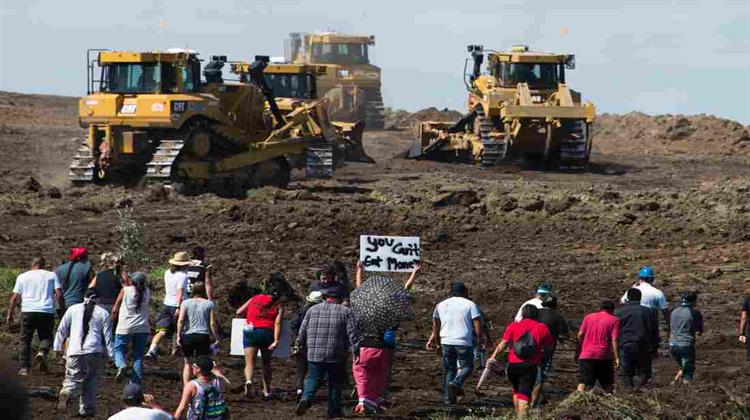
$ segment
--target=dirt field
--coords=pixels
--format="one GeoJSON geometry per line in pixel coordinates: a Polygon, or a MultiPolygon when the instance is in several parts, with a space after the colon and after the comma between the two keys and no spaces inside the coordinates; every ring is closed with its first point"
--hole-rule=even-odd
{"type": "MultiPolygon", "coordinates": [[[[162,267],[170,254],[201,244],[208,249],[219,286],[222,327],[228,331],[230,311],[247,296],[252,285],[274,271],[283,271],[304,294],[318,264],[338,258],[352,268],[358,256],[358,234],[420,235],[426,266],[416,283],[415,320],[401,327],[394,382],[395,406],[386,413],[391,419],[440,415],[441,358],[420,349],[428,335],[432,306],[446,295],[450,282],[460,278],[494,324],[493,337],[498,337],[521,303],[532,296],[535,285],[544,280],[555,283],[563,313],[574,327],[605,298],[619,298],[632,282],[640,265],[654,264],[658,285],[675,304],[680,290],[698,289],[707,330],[698,343],[697,381],[689,388],[668,386],[677,366],[668,356],[656,360],[654,386],[624,399],[651,416],[665,418],[716,417],[746,403],[750,390],[750,367],[735,337],[741,302],[750,289],[750,139],[745,126],[712,117],[650,117],[639,114],[603,117],[597,124],[596,146],[589,172],[576,174],[534,171],[517,164],[486,171],[467,165],[401,159],[411,143],[411,132],[394,130],[366,133],[365,147],[377,164],[347,164],[329,181],[295,179],[287,190],[267,188],[251,192],[245,201],[222,199],[214,196],[180,197],[155,187],[140,190],[106,187],[68,188],[67,165],[84,132],[76,124],[74,99],[0,93],[0,268],[25,268],[32,255],[40,254],[59,262],[70,246],[85,245],[95,254],[117,248],[117,209],[129,203],[143,226],[143,252],[154,262],[142,268],[150,271],[162,267]]],[[[226,371],[235,389],[227,397],[235,418],[288,418],[293,415],[292,362],[275,360],[274,385],[281,397],[273,402],[244,401],[238,390],[242,382],[240,364],[227,359],[226,371]]],[[[577,377],[572,344],[565,343],[556,355],[556,374],[547,387],[548,402],[538,415],[590,414],[590,406],[557,404],[573,391],[577,377]]],[[[451,415],[504,415],[512,406],[509,386],[505,378],[493,378],[481,399],[472,392],[477,377],[466,382],[466,394],[451,415]]],[[[164,356],[156,366],[147,365],[145,388],[172,411],[180,398],[178,377],[163,374],[178,367],[178,360],[164,356]]],[[[121,409],[119,389],[109,375],[101,385],[100,419],[121,409]]],[[[0,348],[5,353],[4,362],[16,368],[18,323],[0,332],[0,348]]],[[[25,380],[30,388],[49,387],[54,394],[62,382],[63,369],[56,365],[50,375],[33,374],[25,380]]],[[[33,397],[34,418],[62,418],[49,398],[33,397]]],[[[309,413],[310,418],[324,416],[324,404],[317,404],[309,413]]],[[[65,415],[74,416],[73,403],[65,415]]],[[[161,279],[151,278],[157,288],[161,279]]]]}

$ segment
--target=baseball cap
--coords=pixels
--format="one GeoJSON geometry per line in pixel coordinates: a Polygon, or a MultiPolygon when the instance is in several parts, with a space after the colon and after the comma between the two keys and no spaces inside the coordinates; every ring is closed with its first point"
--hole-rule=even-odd
{"type": "Polygon", "coordinates": [[[143,391],[141,385],[131,382],[124,386],[123,390],[122,399],[125,403],[140,404],[143,400],[143,391]]]}

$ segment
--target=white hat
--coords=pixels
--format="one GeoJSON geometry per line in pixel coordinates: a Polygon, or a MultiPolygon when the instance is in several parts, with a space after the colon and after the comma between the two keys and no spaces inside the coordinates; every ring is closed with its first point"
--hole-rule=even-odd
{"type": "Polygon", "coordinates": [[[317,303],[321,303],[323,300],[323,293],[319,291],[312,291],[306,298],[307,302],[317,304],[317,303]]]}

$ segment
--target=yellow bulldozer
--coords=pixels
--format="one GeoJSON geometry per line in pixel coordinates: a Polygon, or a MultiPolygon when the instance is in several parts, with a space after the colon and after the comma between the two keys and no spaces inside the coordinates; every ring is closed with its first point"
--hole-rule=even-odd
{"type": "Polygon", "coordinates": [[[329,114],[332,120],[353,122],[363,120],[367,129],[382,129],[384,125],[384,110],[381,89],[381,69],[370,63],[369,48],[375,44],[375,37],[371,35],[352,35],[335,32],[318,32],[314,33],[290,33],[290,38],[285,41],[285,58],[289,63],[315,65],[325,65],[328,71],[317,76],[317,88],[320,95],[329,97],[329,114]]]}
{"type": "Polygon", "coordinates": [[[465,84],[468,91],[468,111],[457,123],[425,122],[417,126],[418,143],[407,157],[428,157],[469,160],[487,168],[517,156],[522,156],[534,162],[540,161],[566,170],[583,170],[588,162],[592,146],[591,125],[595,118],[595,106],[589,102],[582,103],[580,93],[570,89],[566,82],[566,69],[575,69],[574,55],[533,52],[526,46],[515,46],[508,51],[485,50],[481,45],[471,45],[467,48],[474,66],[468,75],[465,68],[465,84]],[[486,55],[487,59],[486,72],[481,69],[486,55]]]}
{"type": "MultiPolygon", "coordinates": [[[[272,62],[264,70],[264,77],[272,91],[277,107],[285,117],[301,107],[312,109],[317,117],[315,121],[319,127],[309,127],[315,131],[319,130],[326,138],[333,139],[334,150],[334,162],[348,161],[374,163],[373,159],[365,153],[362,143],[364,125],[362,121],[333,121],[328,113],[330,102],[328,97],[318,98],[317,81],[318,77],[324,77],[328,69],[323,65],[316,65],[281,63],[272,62]]],[[[250,72],[251,64],[247,62],[231,63],[231,72],[240,76],[240,81],[247,84],[250,80],[250,72]]]]}
{"type": "Polygon", "coordinates": [[[164,52],[144,52],[88,50],[87,95],[79,100],[79,124],[89,132],[70,166],[70,178],[73,183],[119,183],[158,182],[170,185],[179,193],[194,194],[211,191],[223,196],[243,195],[247,189],[266,185],[287,186],[293,168],[305,168],[307,177],[330,177],[333,170],[333,139],[322,130],[316,107],[320,104],[312,102],[283,115],[280,110],[263,73],[269,62],[269,57],[259,56],[247,67],[247,83],[224,81],[222,69],[227,61],[226,56],[215,56],[203,67],[201,80],[201,62],[196,52],[188,50],[168,50],[164,52]]]}

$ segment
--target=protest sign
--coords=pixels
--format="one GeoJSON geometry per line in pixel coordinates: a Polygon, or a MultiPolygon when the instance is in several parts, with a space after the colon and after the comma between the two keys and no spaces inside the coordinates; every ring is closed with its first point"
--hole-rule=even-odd
{"type": "Polygon", "coordinates": [[[420,260],[421,254],[420,241],[419,237],[386,236],[368,235],[360,235],[360,260],[365,271],[411,272],[420,260]]]}

